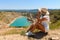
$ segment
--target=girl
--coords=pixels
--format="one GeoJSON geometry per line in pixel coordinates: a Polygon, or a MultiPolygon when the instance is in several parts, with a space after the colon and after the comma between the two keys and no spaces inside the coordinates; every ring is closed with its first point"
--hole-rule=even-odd
{"type": "Polygon", "coordinates": [[[38,9],[38,12],[36,17],[37,21],[36,21],[31,25],[26,34],[27,35],[34,35],[32,32],[36,29],[38,29],[45,33],[48,33],[49,27],[49,20],[50,22],[49,14],[48,10],[45,8],[40,8],[42,9],[38,9]]]}

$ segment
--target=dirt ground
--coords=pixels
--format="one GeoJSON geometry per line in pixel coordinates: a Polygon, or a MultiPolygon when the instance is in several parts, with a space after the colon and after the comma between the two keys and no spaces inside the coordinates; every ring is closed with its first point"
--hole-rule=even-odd
{"type": "MultiPolygon", "coordinates": [[[[57,30],[50,30],[47,36],[46,34],[45,34],[41,32],[34,33],[37,35],[29,37],[28,36],[24,36],[19,34],[15,34],[5,35],[0,35],[0,40],[60,40],[60,29],[55,29],[57,30]]],[[[10,29],[0,29],[0,33],[3,33],[8,30],[12,30],[10,29]]]]}

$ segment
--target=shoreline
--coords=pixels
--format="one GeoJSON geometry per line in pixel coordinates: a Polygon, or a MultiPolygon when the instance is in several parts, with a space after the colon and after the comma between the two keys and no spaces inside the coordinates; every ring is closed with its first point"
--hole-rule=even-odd
{"type": "Polygon", "coordinates": [[[6,25],[10,26],[10,24],[12,24],[16,19],[20,17],[20,18],[24,16],[20,16],[15,18],[13,19],[15,20],[10,21],[12,22],[6,25]]]}

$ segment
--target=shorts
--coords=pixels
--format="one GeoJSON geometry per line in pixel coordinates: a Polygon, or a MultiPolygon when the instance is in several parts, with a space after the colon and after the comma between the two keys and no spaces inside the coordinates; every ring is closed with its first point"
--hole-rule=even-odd
{"type": "Polygon", "coordinates": [[[45,31],[46,32],[48,32],[49,28],[49,23],[47,22],[42,22],[43,27],[44,25],[45,31]]]}

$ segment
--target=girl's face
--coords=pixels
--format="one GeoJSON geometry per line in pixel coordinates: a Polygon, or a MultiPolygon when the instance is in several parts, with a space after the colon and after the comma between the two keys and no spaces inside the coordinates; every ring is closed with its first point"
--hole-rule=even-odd
{"type": "Polygon", "coordinates": [[[43,13],[40,15],[44,15],[43,16],[47,14],[43,13]]]}

